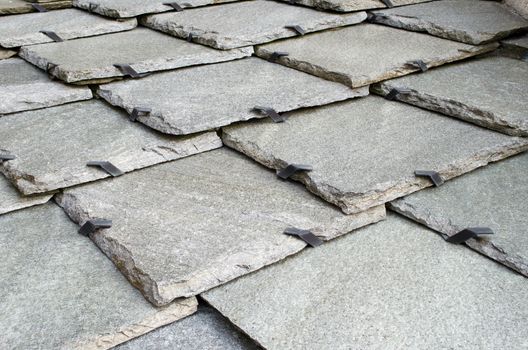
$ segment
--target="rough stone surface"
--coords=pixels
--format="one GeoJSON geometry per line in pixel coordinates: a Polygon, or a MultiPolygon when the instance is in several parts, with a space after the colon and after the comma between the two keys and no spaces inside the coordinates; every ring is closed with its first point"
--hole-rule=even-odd
{"type": "Polygon", "coordinates": [[[373,85],[372,90],[382,95],[386,95],[393,89],[406,89],[404,93],[399,94],[395,98],[401,101],[405,102],[471,122],[481,126],[516,136],[528,136],[528,68],[525,62],[509,58],[498,56],[468,61],[458,64],[450,65],[429,71],[423,74],[411,75],[373,85]]]}
{"type": "MultiPolygon", "coordinates": [[[[387,6],[380,0],[291,0],[281,0],[287,2],[302,5],[319,9],[336,11],[341,12],[350,12],[371,9],[384,8],[387,6]]],[[[430,1],[432,0],[391,0],[392,6],[400,6],[430,1]]]]}
{"type": "Polygon", "coordinates": [[[206,306],[200,306],[195,314],[172,324],[154,331],[143,336],[130,341],[115,348],[115,350],[200,350],[256,350],[260,349],[253,341],[239,331],[235,329],[235,327],[213,308],[206,306]]]}
{"type": "Polygon", "coordinates": [[[64,85],[58,82],[51,81],[46,74],[21,59],[15,58],[0,60],[0,121],[3,113],[4,114],[43,108],[92,98],[92,93],[90,89],[86,87],[73,87],[64,85]]]}
{"type": "Polygon", "coordinates": [[[504,2],[508,7],[512,9],[517,13],[524,17],[524,18],[528,19],[528,3],[524,0],[504,0],[504,2]]]}
{"type": "Polygon", "coordinates": [[[42,43],[53,42],[51,38],[39,31],[54,31],[61,39],[66,40],[83,37],[92,36],[133,29],[137,24],[136,19],[121,21],[110,20],[82,11],[75,9],[64,9],[55,11],[17,15],[5,17],[0,22],[0,47],[9,48],[42,43]]]}
{"type": "Polygon", "coordinates": [[[216,133],[210,132],[187,137],[178,137],[163,135],[131,122],[125,114],[100,101],[93,100],[85,102],[74,103],[42,110],[14,114],[0,118],[0,149],[4,149],[18,158],[0,164],[0,170],[24,194],[42,193],[111,176],[100,168],[87,166],[86,162],[100,160],[109,161],[123,172],[127,172],[221,147],[222,143],[216,133]]]}
{"type": "Polygon", "coordinates": [[[94,233],[91,237],[131,281],[153,304],[162,305],[182,296],[192,296],[280,260],[305,248],[306,244],[300,239],[282,233],[288,227],[308,229],[325,241],[384,218],[385,210],[383,205],[353,216],[343,214],[337,209],[315,197],[296,184],[280,180],[274,174],[244,156],[227,149],[220,149],[132,173],[112,180],[67,190],[56,198],[73,220],[81,224],[93,217],[113,219],[113,228],[94,233]]]}
{"type": "Polygon", "coordinates": [[[465,176],[459,178],[441,187],[419,192],[399,200],[394,201],[391,206],[394,210],[433,229],[438,231],[446,236],[450,236],[468,227],[489,227],[496,233],[484,239],[470,239],[466,244],[470,247],[491,258],[498,261],[528,277],[528,218],[526,214],[528,199],[528,183],[524,180],[528,170],[528,152],[520,155],[478,170],[465,176]]]}
{"type": "Polygon", "coordinates": [[[17,54],[17,52],[13,50],[11,50],[0,48],[0,60],[2,59],[6,59],[11,57],[17,54]]]}
{"type": "Polygon", "coordinates": [[[287,5],[279,2],[260,0],[245,1],[219,6],[204,7],[199,9],[148,16],[141,21],[142,24],[178,37],[187,38],[191,33],[193,41],[220,49],[228,49],[265,43],[279,39],[300,35],[295,31],[285,27],[291,25],[299,25],[307,32],[311,32],[360,23],[367,18],[366,12],[359,12],[348,14],[334,14],[317,11],[303,7],[287,5]]]}
{"type": "Polygon", "coordinates": [[[0,176],[0,214],[4,214],[13,211],[25,208],[36,205],[45,203],[51,199],[52,195],[42,195],[25,197],[20,194],[9,182],[4,176],[0,176]]]}
{"type": "Polygon", "coordinates": [[[256,106],[273,107],[278,112],[284,112],[300,108],[320,105],[368,94],[368,89],[352,90],[335,83],[330,82],[256,58],[248,58],[231,62],[195,67],[153,75],[139,80],[132,81],[116,82],[100,86],[98,94],[112,104],[124,108],[129,114],[136,106],[147,106],[153,110],[148,116],[141,116],[137,119],[150,127],[165,133],[178,135],[192,133],[224,126],[234,122],[265,117],[252,109],[256,106]]]}
{"type": "MultiPolygon", "coordinates": [[[[170,11],[174,11],[173,7],[163,5],[163,1],[153,0],[73,0],[73,6],[94,12],[105,16],[117,18],[125,18],[134,17],[150,13],[158,13],[170,11]]],[[[184,0],[186,1],[176,2],[183,8],[189,8],[217,4],[234,1],[237,0],[184,0]]]]}
{"type": "MultiPolygon", "coordinates": [[[[0,15],[8,15],[28,13],[33,12],[37,12],[37,10],[31,6],[31,5],[28,1],[18,0],[0,0],[0,15]]],[[[65,0],[63,1],[53,1],[49,2],[41,3],[41,5],[48,10],[51,10],[68,8],[72,6],[72,0],[65,0]]],[[[6,18],[2,18],[3,21],[6,18]]]]}
{"type": "Polygon", "coordinates": [[[179,301],[162,308],[154,308],[131,286],[100,251],[87,238],[77,234],[77,226],[71,222],[61,209],[53,203],[43,205],[0,216],[0,252],[2,259],[0,266],[0,277],[3,282],[0,287],[0,325],[2,332],[0,339],[0,349],[106,349],[191,314],[196,310],[196,300],[192,298],[179,301]]]}
{"type": "Polygon", "coordinates": [[[352,87],[362,86],[418,71],[420,69],[407,63],[411,61],[422,60],[430,68],[490,51],[496,48],[498,44],[490,44],[483,46],[473,46],[433,37],[423,34],[372,24],[364,24],[325,32],[317,33],[297,38],[290,39],[257,47],[256,54],[261,57],[269,59],[273,52],[288,52],[290,56],[282,57],[276,62],[329,80],[340,82],[352,87]]]}
{"type": "Polygon", "coordinates": [[[446,243],[428,230],[400,217],[390,216],[386,221],[373,225],[316,249],[307,250],[296,256],[208,292],[202,296],[236,325],[267,349],[332,349],[461,349],[470,350],[491,349],[526,349],[528,333],[528,303],[527,282],[525,278],[463,247],[446,243]]]}
{"type": "Polygon", "coordinates": [[[47,71],[54,76],[67,82],[93,81],[115,77],[121,77],[125,75],[113,64],[129,64],[136,72],[141,73],[172,69],[195,65],[227,61],[249,56],[253,53],[252,47],[222,51],[190,43],[144,28],[137,28],[135,30],[57,43],[53,43],[23,47],[20,54],[23,58],[42,69],[47,70],[50,63],[54,66],[47,71]]]}
{"type": "Polygon", "coordinates": [[[507,7],[498,2],[474,0],[443,0],[403,7],[375,11],[372,20],[375,22],[409,30],[425,32],[440,37],[476,45],[487,43],[501,39],[520,31],[528,29],[528,21],[510,11],[507,7]]]}
{"type": "Polygon", "coordinates": [[[309,190],[343,209],[344,213],[356,213],[432,185],[428,179],[414,176],[414,170],[435,170],[446,180],[528,149],[528,139],[511,137],[494,132],[451,118],[401,103],[387,101],[379,97],[371,96],[366,98],[293,113],[285,123],[277,124],[266,121],[248,124],[241,124],[224,128],[223,139],[225,144],[242,152],[274,170],[283,168],[288,164],[310,164],[314,171],[297,173],[292,178],[305,184],[309,190]]]}

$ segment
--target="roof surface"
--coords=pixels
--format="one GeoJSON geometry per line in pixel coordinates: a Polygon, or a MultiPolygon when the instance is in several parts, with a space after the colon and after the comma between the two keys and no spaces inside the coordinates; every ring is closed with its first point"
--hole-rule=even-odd
{"type": "Polygon", "coordinates": [[[0,253],[4,259],[0,267],[0,349],[404,349],[528,349],[528,180],[528,9],[522,0],[379,0],[209,1],[168,2],[125,0],[24,1],[0,0],[0,253]]]}

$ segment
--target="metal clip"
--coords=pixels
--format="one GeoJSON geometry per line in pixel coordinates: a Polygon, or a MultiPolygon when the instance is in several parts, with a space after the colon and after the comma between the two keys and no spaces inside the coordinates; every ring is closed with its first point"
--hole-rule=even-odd
{"type": "Polygon", "coordinates": [[[385,6],[387,6],[389,8],[393,8],[394,6],[391,0],[381,0],[381,2],[383,2],[385,6]]]}
{"type": "Polygon", "coordinates": [[[486,227],[474,227],[470,228],[467,228],[445,239],[448,243],[458,244],[463,243],[472,238],[477,238],[481,235],[485,235],[494,234],[494,233],[490,228],[486,227]]]}
{"type": "Polygon", "coordinates": [[[87,236],[92,233],[99,229],[112,227],[112,222],[111,220],[103,219],[93,219],[85,222],[81,227],[78,232],[78,233],[82,235],[87,236]]]}
{"type": "Polygon", "coordinates": [[[98,7],[98,5],[93,3],[89,3],[88,8],[88,12],[91,13],[98,7]]]}
{"type": "Polygon", "coordinates": [[[47,36],[51,39],[56,42],[63,42],[63,39],[58,36],[55,32],[51,31],[46,31],[44,30],[39,32],[47,36]]]}
{"type": "Polygon", "coordinates": [[[281,52],[275,51],[271,54],[270,59],[270,61],[275,61],[282,57],[289,56],[289,53],[285,52],[281,52]]]}
{"type": "Polygon", "coordinates": [[[118,168],[111,163],[107,161],[89,161],[86,166],[94,166],[99,167],[109,174],[113,177],[117,177],[123,175],[124,173],[118,168]]]}
{"type": "Polygon", "coordinates": [[[414,174],[418,177],[425,177],[429,178],[434,185],[436,187],[437,187],[441,186],[444,182],[444,181],[438,172],[434,171],[422,170],[416,170],[414,174]]]}
{"type": "Polygon", "coordinates": [[[310,231],[308,230],[304,230],[292,227],[284,229],[284,234],[295,236],[299,237],[301,239],[305,242],[312,247],[316,247],[322,245],[323,241],[320,239],[310,231]]]}
{"type": "Polygon", "coordinates": [[[178,3],[174,2],[166,2],[168,3],[163,3],[163,5],[169,6],[173,8],[176,12],[180,12],[184,10],[183,9],[178,3]]]}
{"type": "Polygon", "coordinates": [[[141,115],[147,115],[151,113],[152,112],[151,108],[145,107],[135,107],[132,112],[129,116],[129,119],[132,121],[136,121],[140,116],[141,115]]]}
{"type": "Polygon", "coordinates": [[[313,167],[309,165],[297,164],[291,164],[286,167],[280,170],[276,175],[283,179],[287,179],[296,173],[302,171],[312,171],[313,167]]]}
{"type": "Polygon", "coordinates": [[[253,111],[263,114],[269,117],[274,121],[272,122],[279,123],[284,122],[285,120],[281,115],[272,108],[260,106],[253,107],[253,111]]]}
{"type": "Polygon", "coordinates": [[[385,94],[385,99],[392,101],[393,100],[397,98],[402,94],[407,94],[411,92],[411,90],[410,89],[398,88],[392,88],[388,94],[386,96],[385,94]]]}
{"type": "Polygon", "coordinates": [[[113,64],[113,66],[117,68],[126,76],[128,76],[132,78],[140,78],[141,76],[138,72],[133,69],[129,64],[113,64]]]}
{"type": "Polygon", "coordinates": [[[8,161],[16,159],[16,156],[11,154],[0,154],[0,163],[6,161],[8,161]]]}
{"type": "Polygon", "coordinates": [[[293,30],[302,36],[306,34],[306,32],[301,26],[297,25],[287,25],[289,26],[285,26],[285,28],[293,30]]]}
{"type": "Polygon", "coordinates": [[[43,13],[44,12],[48,12],[48,10],[39,4],[35,3],[32,3],[31,5],[33,8],[39,12],[43,13]]]}
{"type": "Polygon", "coordinates": [[[428,69],[428,68],[424,61],[420,60],[413,60],[415,61],[410,61],[405,64],[407,65],[419,68],[422,72],[426,72],[428,69]]]}

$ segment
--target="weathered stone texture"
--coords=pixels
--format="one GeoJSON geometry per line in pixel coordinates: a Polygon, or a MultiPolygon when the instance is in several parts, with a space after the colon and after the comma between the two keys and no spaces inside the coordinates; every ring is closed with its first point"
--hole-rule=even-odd
{"type": "Polygon", "coordinates": [[[21,49],[21,57],[42,69],[47,70],[50,64],[54,66],[47,71],[54,76],[67,82],[93,82],[98,80],[124,76],[123,72],[114,66],[114,64],[128,64],[138,73],[142,73],[179,68],[195,65],[227,61],[249,56],[254,52],[251,47],[222,51],[190,43],[144,28],[137,28],[136,30],[62,42],[28,46],[21,49]]]}
{"type": "MultiPolygon", "coordinates": [[[[30,5],[29,1],[17,0],[0,0],[0,15],[10,15],[27,13],[34,12],[38,11],[30,5]]],[[[62,9],[72,7],[72,0],[65,0],[63,1],[52,1],[39,4],[48,10],[62,9]]],[[[1,19],[4,20],[4,18],[1,19]]]]}
{"type": "Polygon", "coordinates": [[[0,175],[0,214],[4,214],[13,211],[25,208],[36,205],[45,203],[51,199],[52,195],[42,195],[25,197],[20,194],[9,182],[5,177],[0,175]]]}
{"type": "Polygon", "coordinates": [[[395,99],[471,122],[481,126],[516,136],[528,136],[528,68],[525,62],[514,59],[499,56],[474,60],[438,68],[419,75],[411,75],[373,85],[372,90],[382,95],[388,95],[393,88],[404,92],[396,95],[395,99]]]}
{"type": "Polygon", "coordinates": [[[0,339],[0,349],[106,349],[191,314],[196,310],[196,302],[194,298],[177,301],[163,308],[154,308],[123,277],[99,250],[86,238],[76,233],[77,229],[60,208],[51,203],[0,216],[0,252],[2,259],[0,266],[0,277],[3,282],[0,286],[0,325],[2,332],[0,339]]]}
{"type": "Polygon", "coordinates": [[[525,18],[528,19],[528,3],[524,0],[503,0],[506,5],[525,18]]]}
{"type": "Polygon", "coordinates": [[[205,299],[235,324],[266,348],[272,350],[287,349],[328,350],[361,349],[365,350],[384,349],[520,349],[525,347],[528,334],[528,297],[525,278],[463,247],[446,243],[428,230],[400,217],[390,216],[386,221],[373,225],[316,249],[306,250],[296,256],[203,294],[205,299]]]}
{"type": "Polygon", "coordinates": [[[9,58],[17,54],[17,51],[0,48],[0,60],[9,58]]]}
{"type": "Polygon", "coordinates": [[[391,207],[396,211],[448,236],[452,235],[468,227],[489,227],[496,233],[484,239],[470,239],[466,244],[470,247],[491,258],[498,261],[528,277],[528,218],[526,214],[528,202],[528,183],[524,180],[528,170],[528,152],[478,170],[455,180],[441,187],[419,192],[399,200],[392,202],[391,207]]]}
{"type": "Polygon", "coordinates": [[[476,45],[487,43],[501,39],[518,32],[528,29],[528,21],[510,11],[507,7],[500,3],[493,1],[467,0],[442,0],[398,8],[375,11],[372,20],[375,22],[409,30],[425,32],[440,37],[476,45]]]}
{"type": "MultiPolygon", "coordinates": [[[[158,13],[175,10],[171,6],[163,5],[164,1],[152,0],[73,0],[73,5],[76,7],[91,11],[105,16],[117,18],[127,18],[134,17],[150,13],[158,13]]],[[[189,8],[217,4],[234,1],[237,0],[186,0],[181,2],[176,2],[183,8],[189,8]]]]}
{"type": "Polygon", "coordinates": [[[220,49],[228,49],[265,43],[279,39],[300,35],[295,31],[285,26],[299,25],[305,32],[311,32],[363,22],[367,17],[366,12],[359,12],[348,14],[334,14],[317,11],[303,7],[293,6],[273,1],[256,0],[250,1],[237,2],[220,6],[205,7],[199,9],[148,16],[140,22],[147,26],[185,39],[191,34],[193,41],[220,49]]]}
{"type": "Polygon", "coordinates": [[[268,167],[279,170],[289,164],[308,164],[313,167],[313,171],[297,173],[293,178],[305,184],[309,190],[343,209],[344,213],[358,213],[372,206],[378,205],[432,185],[429,180],[414,176],[414,170],[435,170],[446,180],[463,174],[477,168],[528,149],[528,139],[511,137],[494,132],[438,114],[400,103],[387,101],[379,97],[371,96],[366,98],[293,113],[285,123],[276,124],[265,121],[255,123],[234,125],[223,129],[223,139],[225,144],[242,152],[268,167]]]}
{"type": "Polygon", "coordinates": [[[99,87],[98,94],[110,103],[125,109],[130,114],[135,107],[142,106],[151,108],[152,112],[147,116],[140,116],[137,120],[148,126],[165,133],[178,135],[187,134],[220,127],[236,122],[265,116],[252,110],[257,106],[273,107],[277,112],[284,112],[300,108],[326,104],[368,94],[368,89],[352,90],[338,84],[330,82],[256,58],[248,58],[231,62],[207,65],[153,75],[139,80],[109,83],[99,87]]]}
{"type": "Polygon", "coordinates": [[[228,350],[257,350],[261,348],[256,346],[252,340],[238,330],[217,311],[210,307],[201,305],[196,313],[182,320],[149,333],[143,336],[130,341],[115,348],[115,350],[228,350]]]}
{"type": "Polygon", "coordinates": [[[41,110],[14,114],[0,118],[0,146],[18,158],[0,164],[0,169],[21,192],[28,194],[46,192],[108,177],[108,173],[99,168],[86,166],[87,162],[100,160],[109,161],[123,172],[127,172],[221,147],[222,143],[216,133],[212,132],[186,137],[178,137],[163,135],[131,122],[124,113],[117,111],[101,101],[93,101],[75,103],[41,110]],[[32,141],[23,142],[28,139],[32,141]]]}
{"type": "MultiPolygon", "coordinates": [[[[298,4],[319,9],[336,11],[341,12],[350,12],[370,9],[385,8],[386,6],[383,1],[379,0],[291,0],[280,0],[290,3],[298,4]]],[[[392,6],[400,6],[430,1],[432,0],[391,0],[392,6]]]]}
{"type": "Polygon", "coordinates": [[[327,79],[345,84],[351,87],[358,87],[419,71],[418,67],[408,64],[412,61],[421,60],[430,68],[466,58],[495,49],[499,44],[492,44],[481,46],[472,46],[419,33],[411,32],[379,25],[364,24],[331,31],[327,31],[259,46],[256,49],[256,54],[269,60],[273,52],[288,52],[288,56],[277,59],[278,63],[327,79]]]}
{"type": "Polygon", "coordinates": [[[95,16],[89,13],[75,9],[66,9],[40,13],[25,14],[5,17],[0,22],[0,47],[9,48],[42,43],[53,42],[51,38],[39,31],[54,31],[61,39],[66,40],[83,37],[92,36],[133,29],[137,24],[136,19],[118,21],[106,19],[99,16],[95,16]]]}
{"type": "Polygon", "coordinates": [[[12,58],[0,61],[0,121],[2,114],[5,114],[42,108],[63,104],[76,101],[91,99],[93,94],[90,89],[86,87],[73,87],[64,85],[50,80],[47,75],[31,65],[18,58],[12,58]]]}
{"type": "Polygon", "coordinates": [[[275,175],[245,157],[227,149],[220,149],[135,172],[119,178],[67,190],[56,198],[73,220],[81,224],[93,217],[113,219],[113,227],[93,234],[92,238],[149,300],[158,305],[166,304],[179,297],[192,296],[280,260],[305,248],[306,242],[282,233],[286,228],[293,227],[310,230],[324,241],[385,218],[385,208],[381,206],[357,215],[344,215],[337,209],[315,197],[296,184],[280,180],[275,175]]]}

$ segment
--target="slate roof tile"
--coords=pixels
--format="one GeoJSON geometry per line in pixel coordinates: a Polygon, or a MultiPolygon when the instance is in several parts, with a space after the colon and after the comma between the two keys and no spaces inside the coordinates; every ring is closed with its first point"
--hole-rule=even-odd
{"type": "Polygon", "coordinates": [[[280,57],[276,62],[326,79],[339,82],[352,87],[366,86],[373,83],[419,71],[421,69],[414,63],[419,59],[429,68],[470,57],[496,49],[497,44],[492,44],[481,46],[474,46],[432,37],[428,35],[372,24],[363,24],[335,30],[312,34],[301,37],[276,42],[256,47],[256,55],[269,60],[273,52],[287,52],[288,56],[280,57]]]}
{"type": "Polygon", "coordinates": [[[498,56],[471,60],[455,65],[450,65],[417,75],[411,75],[392,80],[382,82],[374,86],[372,90],[386,97],[394,89],[403,92],[395,95],[395,99],[448,115],[514,136],[528,136],[528,68],[525,62],[498,56]]]}
{"type": "MultiPolygon", "coordinates": [[[[27,13],[34,12],[39,12],[29,1],[19,0],[0,0],[0,15],[11,15],[27,13]]],[[[52,1],[44,2],[40,4],[45,10],[54,10],[68,8],[72,7],[72,0],[61,0],[59,1],[52,1]]],[[[1,19],[4,20],[5,16],[1,19]]]]}
{"type": "MultiPolygon", "coordinates": [[[[298,4],[319,9],[341,12],[350,12],[362,10],[382,8],[387,8],[386,1],[380,0],[323,0],[325,1],[317,0],[280,0],[290,3],[298,4]]],[[[431,1],[433,0],[390,0],[390,4],[393,6],[400,6],[424,2],[431,1]]]]}
{"type": "Polygon", "coordinates": [[[137,74],[180,68],[195,65],[213,63],[231,60],[249,56],[254,52],[252,47],[221,51],[190,43],[144,28],[138,28],[130,31],[61,42],[23,47],[20,52],[21,57],[42,69],[46,70],[50,64],[54,67],[48,70],[50,74],[69,83],[91,83],[108,82],[113,78],[126,76],[124,72],[116,67],[115,64],[128,64],[137,74]]]}
{"type": "Polygon", "coordinates": [[[52,194],[48,194],[32,196],[22,196],[9,182],[5,177],[0,175],[0,215],[17,210],[48,202],[53,195],[52,194]]]}

